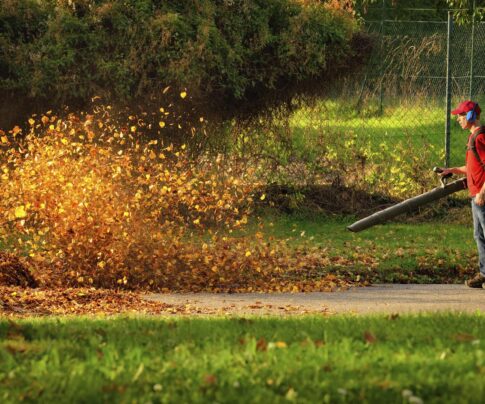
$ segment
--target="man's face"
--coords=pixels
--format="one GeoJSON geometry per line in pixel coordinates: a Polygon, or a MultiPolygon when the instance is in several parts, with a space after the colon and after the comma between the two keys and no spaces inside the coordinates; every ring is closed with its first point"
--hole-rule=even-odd
{"type": "Polygon", "coordinates": [[[471,123],[467,121],[466,117],[466,113],[462,114],[457,115],[457,120],[460,125],[462,128],[463,129],[467,129],[471,128],[471,123]]]}

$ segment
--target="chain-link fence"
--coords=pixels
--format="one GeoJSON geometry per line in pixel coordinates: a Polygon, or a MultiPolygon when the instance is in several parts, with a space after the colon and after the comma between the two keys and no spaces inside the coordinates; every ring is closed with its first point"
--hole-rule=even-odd
{"type": "Polygon", "coordinates": [[[319,115],[328,130],[337,135],[348,136],[350,132],[358,139],[364,139],[374,145],[375,153],[379,152],[379,145],[385,142],[390,145],[401,142],[414,150],[416,156],[423,156],[425,151],[430,165],[443,165],[445,161],[445,135],[448,130],[450,142],[448,164],[461,166],[464,162],[464,150],[467,137],[452,116],[446,127],[449,108],[454,108],[457,103],[465,99],[471,98],[479,102],[485,102],[485,66],[479,57],[485,53],[485,23],[478,22],[461,26],[447,20],[448,11],[407,9],[406,20],[386,19],[386,11],[376,9],[368,15],[383,17],[365,21],[369,33],[375,36],[375,48],[369,63],[364,72],[340,85],[335,93],[320,105],[319,115]],[[411,20],[414,11],[420,20],[411,20]]]}

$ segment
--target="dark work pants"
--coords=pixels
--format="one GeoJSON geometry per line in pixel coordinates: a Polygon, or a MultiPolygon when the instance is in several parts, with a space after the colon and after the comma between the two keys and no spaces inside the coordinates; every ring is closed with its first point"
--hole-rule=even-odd
{"type": "Polygon", "coordinates": [[[484,232],[485,226],[485,206],[478,206],[475,202],[473,197],[471,203],[472,207],[472,211],[474,227],[474,237],[476,241],[478,250],[479,258],[479,270],[482,275],[485,276],[485,236],[484,232]]]}

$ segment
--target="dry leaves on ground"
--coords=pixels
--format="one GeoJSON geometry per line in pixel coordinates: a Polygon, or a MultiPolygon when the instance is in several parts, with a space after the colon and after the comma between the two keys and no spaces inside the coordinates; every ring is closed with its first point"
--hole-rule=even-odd
{"type": "Polygon", "coordinates": [[[0,317],[15,318],[33,316],[61,315],[105,315],[128,314],[170,315],[244,315],[248,314],[259,315],[288,315],[315,314],[326,315],[330,314],[326,307],[310,308],[303,306],[288,305],[254,304],[237,305],[201,304],[190,302],[175,304],[170,304],[148,298],[145,294],[128,291],[85,288],[32,289],[15,286],[0,286],[0,317]]]}
{"type": "Polygon", "coordinates": [[[171,305],[160,302],[153,302],[144,300],[141,295],[133,292],[87,288],[30,289],[28,288],[0,286],[0,313],[7,316],[64,315],[117,314],[134,312],[148,314],[162,314],[180,311],[184,312],[184,306],[171,305]]]}

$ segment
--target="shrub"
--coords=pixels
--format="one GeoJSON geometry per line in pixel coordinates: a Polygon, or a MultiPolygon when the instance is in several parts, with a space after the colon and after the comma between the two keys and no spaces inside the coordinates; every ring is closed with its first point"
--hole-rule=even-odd
{"type": "Polygon", "coordinates": [[[58,105],[83,106],[94,96],[102,96],[105,100],[119,105],[140,104],[158,107],[158,98],[162,88],[170,85],[179,91],[187,87],[199,112],[223,119],[236,115],[260,113],[262,109],[287,102],[297,93],[316,94],[354,67],[358,67],[367,51],[367,44],[353,15],[322,5],[320,1],[272,0],[205,0],[201,1],[121,0],[61,0],[57,1],[7,0],[0,3],[0,72],[0,87],[4,92],[5,105],[24,99],[58,105]]]}

